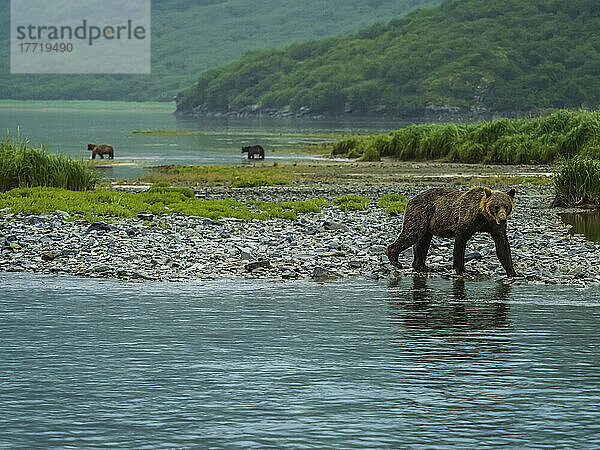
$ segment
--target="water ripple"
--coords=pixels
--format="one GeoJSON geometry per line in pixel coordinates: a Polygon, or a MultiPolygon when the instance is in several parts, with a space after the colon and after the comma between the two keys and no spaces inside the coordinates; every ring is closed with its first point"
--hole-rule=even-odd
{"type": "Polygon", "coordinates": [[[216,282],[205,284],[132,283],[22,274],[0,274],[1,296],[0,331],[0,446],[29,447],[232,447],[461,447],[489,445],[568,447],[587,447],[600,440],[600,398],[599,351],[600,290],[544,286],[512,286],[416,278],[402,279],[393,284],[346,281],[322,285],[309,282],[216,282]]]}

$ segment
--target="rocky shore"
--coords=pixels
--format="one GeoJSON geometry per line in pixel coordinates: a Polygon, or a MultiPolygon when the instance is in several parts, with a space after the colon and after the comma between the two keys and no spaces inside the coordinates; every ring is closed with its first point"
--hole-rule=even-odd
{"type": "Polygon", "coordinates": [[[404,112],[388,111],[384,105],[380,105],[367,112],[359,112],[346,109],[343,113],[333,114],[326,114],[313,111],[308,105],[293,109],[264,108],[259,105],[247,105],[238,109],[226,111],[211,111],[202,104],[189,110],[177,109],[174,114],[181,117],[214,118],[294,119],[302,119],[319,120],[337,118],[373,118],[394,119],[419,123],[438,122],[472,122],[484,120],[494,120],[500,118],[517,118],[540,115],[540,111],[492,111],[478,106],[466,107],[460,107],[445,105],[436,106],[432,105],[423,108],[417,111],[408,111],[404,112]]]}
{"type": "MultiPolygon", "coordinates": [[[[286,187],[249,189],[203,188],[196,193],[201,198],[220,198],[253,199],[270,201],[299,200],[353,193],[369,197],[373,203],[368,211],[341,211],[336,207],[323,208],[323,212],[300,215],[297,221],[279,219],[248,222],[232,219],[215,220],[197,217],[140,215],[139,219],[115,219],[109,224],[80,222],[62,212],[39,216],[0,214],[0,271],[52,273],[97,277],[113,277],[128,280],[162,280],[177,281],[211,279],[251,278],[331,280],[346,277],[381,279],[411,275],[412,249],[401,255],[400,260],[405,269],[398,270],[390,265],[385,254],[386,245],[396,238],[402,227],[402,216],[389,216],[374,203],[385,193],[398,192],[410,197],[427,187],[402,185],[361,187],[354,186],[286,187]]],[[[509,222],[509,233],[516,270],[524,276],[509,282],[588,285],[600,282],[600,243],[587,242],[584,236],[568,234],[569,226],[563,224],[555,210],[549,208],[552,193],[547,187],[520,187],[517,194],[517,206],[509,222]]],[[[507,280],[495,254],[493,243],[487,234],[479,234],[470,241],[467,250],[467,269],[477,275],[468,275],[477,279],[507,280]]],[[[429,276],[452,277],[452,239],[434,238],[427,264],[436,271],[429,276]]]]}

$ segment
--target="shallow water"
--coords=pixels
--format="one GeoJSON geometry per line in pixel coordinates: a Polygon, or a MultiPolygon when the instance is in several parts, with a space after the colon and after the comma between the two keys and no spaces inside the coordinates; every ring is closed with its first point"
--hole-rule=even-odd
{"type": "Polygon", "coordinates": [[[572,287],[520,286],[404,277],[394,284],[348,281],[321,285],[310,282],[226,282],[173,284],[157,283],[132,284],[115,281],[0,273],[0,330],[0,446],[117,447],[251,447],[274,446],[315,447],[387,446],[460,447],[482,445],[593,447],[600,443],[600,336],[597,331],[600,318],[600,289],[576,290],[572,287]]]}
{"type": "MultiPolygon", "coordinates": [[[[297,149],[307,144],[337,140],[326,135],[348,132],[370,132],[396,129],[406,125],[401,122],[376,119],[317,120],[228,119],[224,118],[206,119],[180,118],[173,116],[174,104],[153,104],[114,102],[0,102],[0,135],[8,132],[14,136],[20,133],[29,138],[34,145],[43,144],[52,151],[64,153],[76,158],[88,159],[91,155],[87,150],[87,143],[109,143],[116,148],[116,162],[134,161],[142,165],[183,164],[235,164],[248,159],[242,157],[240,149],[245,145],[262,144],[267,151],[268,160],[278,161],[310,159],[315,157],[305,153],[290,153],[289,149],[297,149]],[[157,136],[131,133],[135,130],[162,130],[203,131],[203,135],[157,136]]],[[[109,177],[131,177],[141,174],[140,167],[121,167],[106,169],[109,177]]]]}
{"type": "Polygon", "coordinates": [[[600,211],[588,211],[590,212],[567,213],[559,214],[565,224],[573,225],[569,232],[572,234],[581,234],[591,241],[600,242],[600,211]]]}

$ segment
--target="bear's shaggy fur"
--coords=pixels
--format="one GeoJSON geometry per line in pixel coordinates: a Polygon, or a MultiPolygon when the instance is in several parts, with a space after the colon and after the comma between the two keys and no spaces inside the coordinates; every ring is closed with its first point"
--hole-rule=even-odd
{"type": "Polygon", "coordinates": [[[91,159],[95,159],[98,154],[102,160],[104,159],[104,155],[108,155],[109,159],[114,159],[114,150],[112,146],[104,144],[102,145],[88,144],[88,151],[92,151],[91,159]]]}
{"type": "Polygon", "coordinates": [[[387,253],[391,263],[398,266],[398,255],[412,245],[414,252],[413,268],[418,271],[426,271],[425,261],[433,235],[448,238],[454,237],[453,267],[458,274],[465,273],[464,260],[467,241],[477,232],[489,232],[495,243],[497,255],[509,278],[517,275],[514,269],[510,248],[506,233],[507,220],[514,207],[515,188],[506,193],[482,187],[477,187],[465,192],[447,188],[434,188],[421,193],[409,201],[405,212],[402,232],[396,241],[388,246],[387,253]]]}

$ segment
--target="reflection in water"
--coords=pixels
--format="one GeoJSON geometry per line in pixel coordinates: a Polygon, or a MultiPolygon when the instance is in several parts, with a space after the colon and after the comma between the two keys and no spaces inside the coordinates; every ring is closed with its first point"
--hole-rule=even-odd
{"type": "Polygon", "coordinates": [[[497,284],[494,290],[489,293],[489,298],[479,299],[469,299],[465,289],[465,281],[461,278],[454,278],[450,292],[442,292],[428,288],[428,278],[415,275],[412,280],[412,298],[406,298],[404,291],[389,291],[392,298],[389,303],[389,314],[394,322],[399,322],[412,329],[427,330],[448,330],[452,329],[481,330],[503,327],[509,324],[508,316],[509,308],[507,303],[511,293],[511,285],[497,284]]]}
{"type": "Polygon", "coordinates": [[[570,231],[571,234],[583,234],[589,239],[596,242],[600,242],[600,211],[590,211],[592,212],[574,213],[566,213],[559,215],[565,224],[573,225],[570,231]]]}
{"type": "Polygon", "coordinates": [[[600,291],[557,286],[507,286],[491,283],[403,277],[393,289],[381,283],[347,280],[317,286],[311,281],[267,282],[257,280],[204,283],[138,283],[0,272],[0,448],[251,448],[266,447],[285,448],[423,448],[507,447],[588,448],[600,441],[600,333],[600,291]]]}

